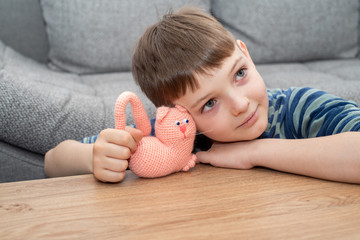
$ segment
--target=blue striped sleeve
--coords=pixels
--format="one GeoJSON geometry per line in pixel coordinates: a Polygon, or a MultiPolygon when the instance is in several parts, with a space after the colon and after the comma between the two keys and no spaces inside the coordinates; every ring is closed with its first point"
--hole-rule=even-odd
{"type": "Polygon", "coordinates": [[[286,90],[278,89],[268,90],[269,102],[269,109],[268,124],[267,128],[260,138],[283,138],[287,139],[306,138],[326,136],[349,131],[360,131],[360,109],[356,103],[352,101],[348,101],[325,92],[310,88],[291,88],[286,90]]]}
{"type": "Polygon", "coordinates": [[[82,138],[84,139],[80,140],[81,143],[90,144],[95,143],[96,139],[98,138],[98,134],[93,136],[82,138]]]}
{"type": "MultiPolygon", "coordinates": [[[[92,136],[83,138],[80,142],[86,144],[91,144],[95,143],[95,142],[97,139],[99,135],[99,134],[92,136]]],[[[151,127],[152,128],[151,131],[150,136],[155,136],[155,119],[150,119],[151,127]]],[[[134,125],[129,125],[132,127],[136,128],[136,126],[134,125]]]]}
{"type": "Polygon", "coordinates": [[[354,102],[345,100],[320,90],[308,88],[294,88],[292,94],[290,101],[290,113],[293,117],[292,125],[294,126],[296,138],[305,138],[326,136],[348,131],[360,131],[359,125],[360,119],[360,109],[354,102]]]}

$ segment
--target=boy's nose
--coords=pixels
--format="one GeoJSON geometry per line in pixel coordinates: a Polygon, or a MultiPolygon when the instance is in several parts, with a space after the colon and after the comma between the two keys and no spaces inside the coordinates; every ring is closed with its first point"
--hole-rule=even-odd
{"type": "Polygon", "coordinates": [[[248,98],[244,96],[238,96],[233,98],[232,97],[231,106],[231,110],[233,115],[236,116],[240,115],[242,113],[246,112],[249,106],[250,102],[248,98]]]}

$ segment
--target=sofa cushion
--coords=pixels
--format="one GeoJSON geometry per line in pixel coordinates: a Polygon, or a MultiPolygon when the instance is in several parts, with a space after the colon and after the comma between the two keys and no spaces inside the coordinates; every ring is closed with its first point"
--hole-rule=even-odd
{"type": "Polygon", "coordinates": [[[289,63],[267,64],[258,64],[257,69],[262,76],[268,88],[283,88],[285,89],[291,87],[311,87],[326,91],[332,94],[346,99],[355,101],[360,107],[360,94],[359,96],[360,88],[360,59],[353,58],[355,59],[331,60],[318,61],[299,63],[289,63]]]}
{"type": "Polygon", "coordinates": [[[266,63],[296,61],[304,61],[322,59],[352,58],[356,56],[358,50],[359,12],[359,0],[340,1],[304,0],[300,1],[286,0],[275,0],[271,1],[257,0],[238,0],[234,5],[234,1],[218,0],[212,2],[212,12],[235,37],[244,41],[248,48],[255,63],[266,63]]]}
{"type": "Polygon", "coordinates": [[[38,179],[45,178],[44,168],[44,164],[43,155],[34,153],[6,143],[0,141],[0,162],[1,170],[0,179],[0,183],[5,182],[20,181],[38,179]]]}
{"type": "Polygon", "coordinates": [[[174,10],[185,4],[189,4],[200,7],[209,12],[210,4],[208,0],[195,0],[197,1],[183,0],[175,1],[165,0],[147,1],[149,0],[130,1],[106,0],[108,1],[96,0],[91,1],[85,0],[63,1],[43,0],[41,2],[45,21],[47,26],[50,48],[49,57],[51,61],[51,66],[67,71],[75,73],[95,73],[104,72],[127,71],[131,69],[131,57],[133,49],[137,40],[149,25],[154,23],[166,12],[171,8],[174,10]]]}
{"type": "Polygon", "coordinates": [[[0,1],[0,40],[25,55],[42,62],[46,62],[48,55],[48,43],[45,28],[45,26],[42,15],[39,0],[18,0],[14,1],[10,0],[0,1]]]}
{"type": "MultiPolygon", "coordinates": [[[[0,140],[31,151],[42,154],[65,139],[72,139],[79,140],[87,136],[98,134],[102,129],[114,127],[114,107],[116,99],[121,92],[127,90],[134,91],[140,98],[148,111],[149,117],[155,117],[155,108],[143,94],[133,80],[130,72],[107,74],[100,74],[89,76],[81,76],[74,74],[52,71],[44,64],[40,64],[19,54],[0,42],[0,110],[0,140]]],[[[129,108],[127,112],[127,122],[132,125],[133,121],[129,108]]]]}

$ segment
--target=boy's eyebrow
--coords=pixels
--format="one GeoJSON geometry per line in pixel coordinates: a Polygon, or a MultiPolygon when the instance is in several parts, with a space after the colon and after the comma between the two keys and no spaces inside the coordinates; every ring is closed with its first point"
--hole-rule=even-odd
{"type": "Polygon", "coordinates": [[[206,95],[197,100],[192,106],[191,104],[191,109],[193,109],[201,102],[210,97],[211,93],[210,93],[206,95]]]}
{"type": "Polygon", "coordinates": [[[234,63],[230,71],[229,72],[229,76],[232,74],[235,68],[238,64],[239,62],[244,60],[244,57],[243,56],[239,56],[239,57],[235,59],[234,63]]]}

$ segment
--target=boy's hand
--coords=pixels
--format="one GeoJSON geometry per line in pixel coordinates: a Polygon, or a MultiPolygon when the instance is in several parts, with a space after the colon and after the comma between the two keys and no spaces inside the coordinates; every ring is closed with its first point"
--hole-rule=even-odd
{"type": "Polygon", "coordinates": [[[143,135],[141,131],[137,129],[129,127],[126,127],[125,130],[108,129],[101,131],[96,141],[93,146],[93,173],[96,178],[101,181],[106,182],[120,182],[125,176],[128,165],[128,160],[130,157],[131,153],[135,152],[137,148],[137,143],[142,139],[143,135]]]}
{"type": "Polygon", "coordinates": [[[214,143],[211,148],[207,151],[201,151],[196,154],[197,158],[200,163],[205,163],[210,164],[216,167],[232,168],[241,169],[250,169],[254,167],[254,165],[251,161],[251,158],[249,154],[251,151],[251,146],[255,141],[248,141],[246,142],[220,143],[214,143]]]}

